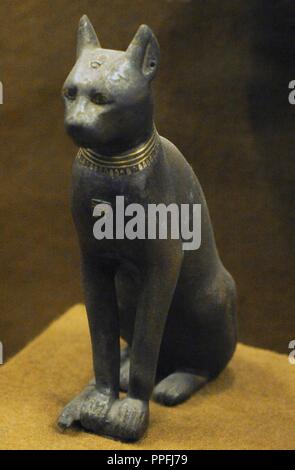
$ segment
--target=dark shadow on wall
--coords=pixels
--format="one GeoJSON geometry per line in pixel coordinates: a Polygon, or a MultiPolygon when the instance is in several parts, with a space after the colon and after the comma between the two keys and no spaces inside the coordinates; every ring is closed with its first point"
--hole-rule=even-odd
{"type": "MultiPolygon", "coordinates": [[[[293,137],[295,108],[288,103],[288,82],[295,78],[295,48],[294,43],[295,7],[292,1],[217,2],[194,3],[188,8],[179,10],[176,25],[170,17],[159,33],[173,46],[174,63],[173,72],[175,79],[171,79],[169,66],[164,67],[162,81],[169,84],[169,94],[166,88],[159,91],[162,100],[167,102],[165,108],[160,110],[161,130],[181,148],[199,176],[207,197],[222,258],[237,281],[239,294],[239,310],[240,340],[246,343],[287,353],[290,340],[295,336],[294,301],[293,287],[295,279],[294,260],[294,184],[295,166],[293,137]]],[[[164,61],[171,61],[165,54],[164,61]]]]}
{"type": "MultiPolygon", "coordinates": [[[[265,191],[264,204],[259,215],[255,247],[259,254],[256,260],[254,272],[256,280],[261,279],[258,283],[257,302],[265,313],[259,320],[261,327],[261,335],[259,339],[267,347],[271,347],[271,339],[275,336],[279,351],[286,352],[289,343],[295,336],[294,292],[295,274],[294,266],[295,252],[295,160],[294,155],[295,107],[288,102],[288,83],[295,78],[295,4],[290,0],[265,0],[256,3],[253,13],[253,32],[251,36],[251,51],[255,65],[255,74],[248,87],[249,115],[257,157],[258,170],[253,179],[253,188],[257,193],[258,200],[265,191]]],[[[248,340],[258,345],[256,326],[252,325],[248,340]]],[[[253,301],[248,308],[254,308],[253,301]]]]}
{"type": "MultiPolygon", "coordinates": [[[[240,340],[246,343],[287,353],[289,342],[295,334],[293,285],[294,281],[294,179],[293,136],[295,108],[288,103],[288,82],[295,78],[294,64],[294,6],[291,1],[265,1],[259,2],[207,2],[178,12],[177,28],[173,29],[173,21],[168,21],[160,33],[169,37],[176,58],[172,72],[179,78],[170,83],[166,118],[162,124],[166,134],[181,148],[197,172],[206,194],[222,259],[237,281],[239,294],[240,340]],[[185,30],[185,35],[176,34],[185,30]]],[[[167,67],[164,82],[169,82],[169,72],[167,67]]]]}

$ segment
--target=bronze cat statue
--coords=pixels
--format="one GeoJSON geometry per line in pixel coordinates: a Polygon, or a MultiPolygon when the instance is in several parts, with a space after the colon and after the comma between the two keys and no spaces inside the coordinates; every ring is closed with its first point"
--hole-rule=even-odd
{"type": "Polygon", "coordinates": [[[65,129],[80,148],[73,165],[72,213],[78,235],[81,252],[83,285],[92,344],[95,379],[65,407],[59,419],[59,427],[67,428],[77,421],[87,430],[125,441],[135,441],[142,437],[148,427],[149,417],[149,402],[151,398],[164,405],[173,406],[186,400],[223,370],[232,356],[236,345],[236,291],[234,281],[223,265],[218,254],[204,194],[194,172],[181,153],[172,143],[158,134],[154,124],[151,85],[159,66],[159,45],[149,26],[141,25],[126,51],[103,50],[87,15],[80,19],[78,34],[77,60],[64,85],[65,115],[65,129]],[[96,239],[93,232],[95,203],[101,201],[115,209],[116,196],[124,196],[128,204],[137,203],[146,208],[149,204],[201,204],[201,246],[195,250],[184,250],[181,238],[153,239],[140,237],[130,240],[125,237],[96,239]],[[128,346],[120,353],[120,335],[128,346]],[[127,392],[126,398],[119,399],[119,389],[127,392]]]}

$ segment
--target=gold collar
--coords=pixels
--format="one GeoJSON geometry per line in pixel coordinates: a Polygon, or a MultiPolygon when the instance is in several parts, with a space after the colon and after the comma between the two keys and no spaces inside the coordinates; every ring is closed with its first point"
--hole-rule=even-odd
{"type": "Polygon", "coordinates": [[[151,136],[148,141],[131,151],[113,156],[107,156],[99,154],[90,149],[84,148],[79,149],[77,156],[79,163],[91,169],[105,173],[111,176],[130,175],[149,167],[153,161],[156,155],[160,140],[155,127],[151,136]]]}

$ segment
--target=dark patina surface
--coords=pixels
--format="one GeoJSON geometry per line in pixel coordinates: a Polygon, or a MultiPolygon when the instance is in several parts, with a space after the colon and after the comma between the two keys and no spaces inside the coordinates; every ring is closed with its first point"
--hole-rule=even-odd
{"type": "Polygon", "coordinates": [[[236,344],[235,287],[233,279],[223,266],[217,251],[207,206],[201,187],[192,169],[178,149],[166,139],[158,135],[154,125],[151,84],[159,65],[159,45],[150,27],[141,25],[126,52],[102,49],[89,19],[85,15],[80,22],[78,36],[77,61],[64,86],[66,129],[80,148],[73,166],[72,210],[81,249],[82,273],[92,345],[95,378],[83,392],[66,406],[59,419],[59,424],[63,429],[78,421],[86,430],[128,441],[140,439],[147,429],[149,418],[149,401],[151,397],[165,405],[175,405],[182,402],[220,373],[231,358],[236,344]],[[115,207],[115,196],[124,196],[127,204],[135,202],[145,207],[151,203],[202,204],[202,244],[196,251],[183,251],[181,240],[133,239],[96,240],[93,235],[93,201],[105,201],[115,207]],[[126,340],[128,346],[120,354],[119,335],[126,340]],[[128,393],[124,399],[119,399],[120,388],[128,393]]]}

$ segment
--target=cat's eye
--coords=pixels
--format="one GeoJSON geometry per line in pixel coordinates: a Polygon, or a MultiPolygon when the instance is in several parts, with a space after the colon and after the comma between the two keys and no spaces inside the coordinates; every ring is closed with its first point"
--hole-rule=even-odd
{"type": "Polygon", "coordinates": [[[76,87],[66,87],[65,89],[64,87],[63,93],[64,97],[70,100],[75,100],[77,95],[77,91],[76,87]]]}
{"type": "Polygon", "coordinates": [[[112,103],[112,100],[102,93],[98,92],[96,92],[92,94],[91,99],[92,102],[98,105],[104,105],[112,103]]]}

